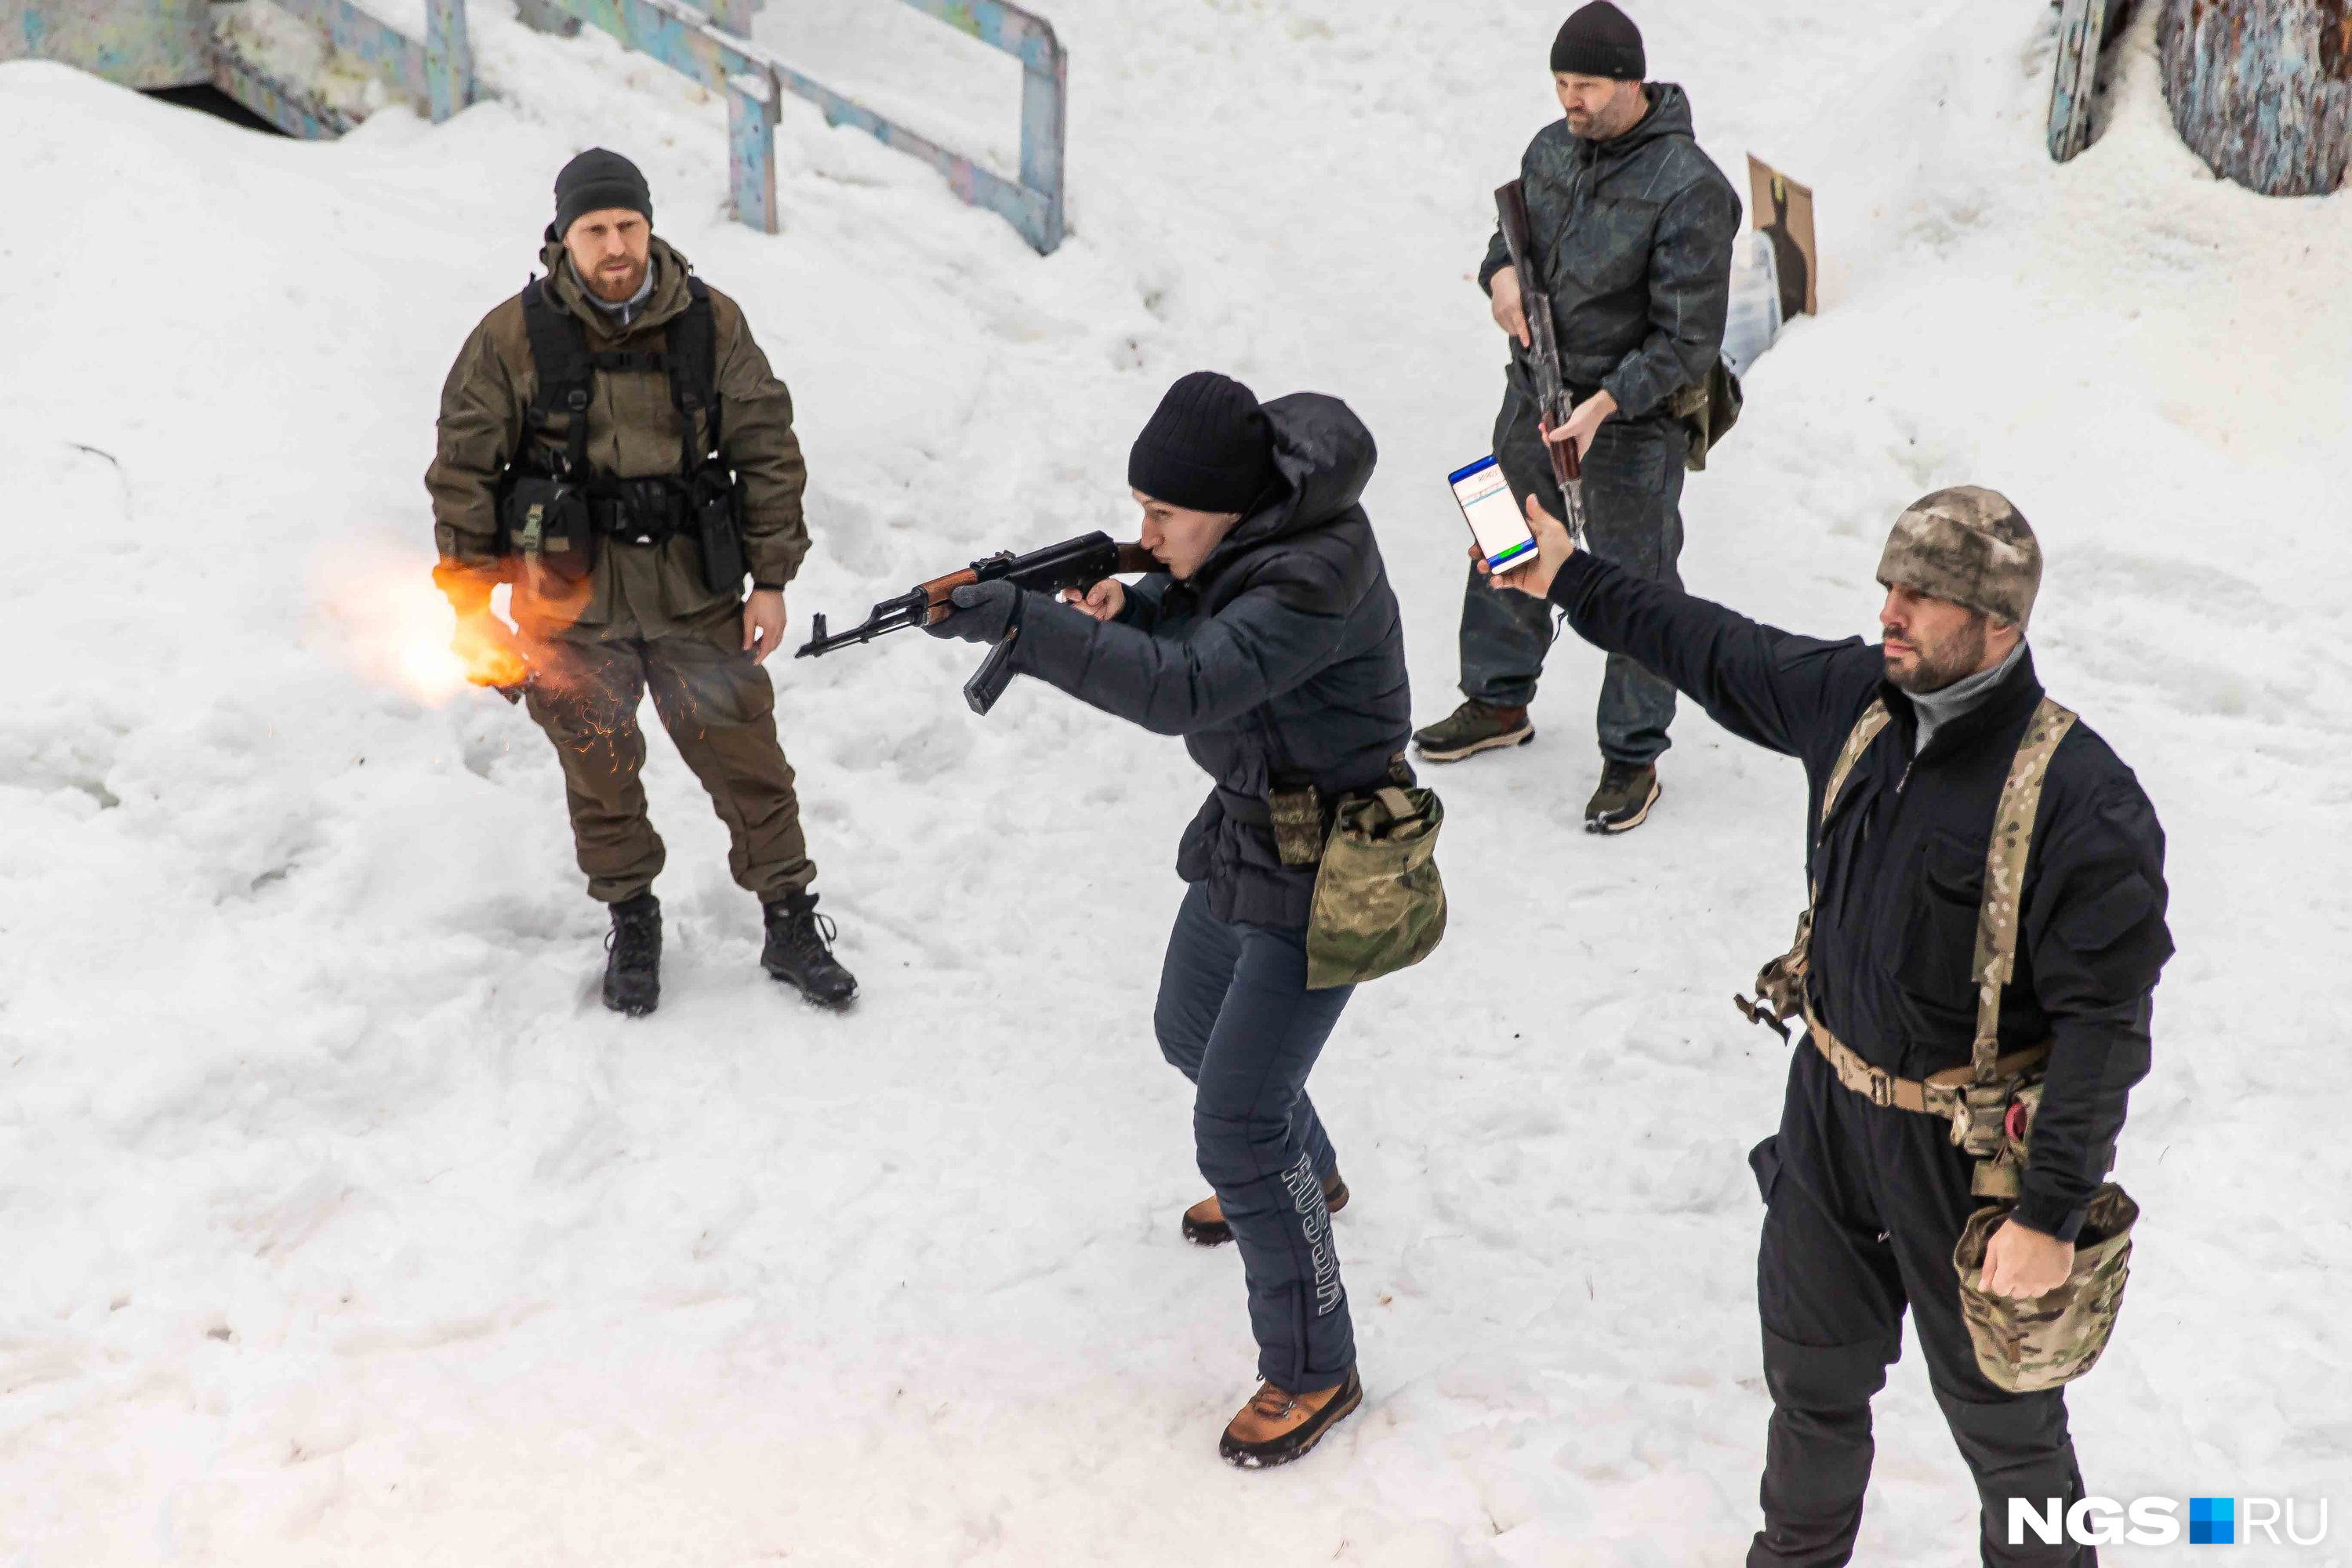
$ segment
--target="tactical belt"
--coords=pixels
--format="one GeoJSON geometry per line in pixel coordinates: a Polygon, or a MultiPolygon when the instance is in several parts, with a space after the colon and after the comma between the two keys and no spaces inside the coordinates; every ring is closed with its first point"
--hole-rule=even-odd
{"type": "Polygon", "coordinates": [[[690,508],[676,479],[662,477],[637,480],[591,479],[583,488],[592,522],[598,532],[625,543],[658,544],[689,527],[690,508]]]}
{"type": "MultiPolygon", "coordinates": [[[[1866,1098],[1875,1106],[1948,1117],[1965,1101],[1965,1092],[1977,1077],[1974,1065],[1958,1067],[1931,1075],[1924,1080],[1898,1078],[1868,1062],[1822,1026],[1808,1004],[1803,1014],[1811,1039],[1844,1087],[1866,1098]]],[[[1997,1058],[1991,1066],[1996,1079],[2020,1078],[2049,1057],[2050,1046],[2046,1043],[1997,1058]]]]}

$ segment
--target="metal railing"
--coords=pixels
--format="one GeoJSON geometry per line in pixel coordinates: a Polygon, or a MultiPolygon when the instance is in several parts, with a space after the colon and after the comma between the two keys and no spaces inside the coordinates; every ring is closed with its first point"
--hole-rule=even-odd
{"type": "Polygon", "coordinates": [[[1066,54],[1047,20],[1002,0],[902,0],[907,4],[1021,61],[1024,72],[1020,175],[1015,182],[824,86],[747,37],[757,0],[711,0],[708,13],[680,0],[527,0],[519,12],[535,26],[569,33],[584,20],[729,99],[730,186],[738,219],[766,233],[777,232],[773,138],[778,93],[785,90],[816,104],[833,124],[852,126],[940,170],[961,200],[999,213],[1042,254],[1055,250],[1065,236],[1064,184],[1066,129],[1066,54]]]}
{"type": "MultiPolygon", "coordinates": [[[[425,110],[436,123],[446,120],[471,103],[476,94],[464,0],[426,0],[427,37],[420,43],[346,0],[272,0],[278,9],[319,30],[334,51],[382,80],[389,91],[425,110]]],[[[216,22],[212,45],[213,77],[218,88],[290,134],[313,139],[338,136],[352,128],[352,118],[295,84],[277,80],[261,64],[246,57],[216,22]]]]}

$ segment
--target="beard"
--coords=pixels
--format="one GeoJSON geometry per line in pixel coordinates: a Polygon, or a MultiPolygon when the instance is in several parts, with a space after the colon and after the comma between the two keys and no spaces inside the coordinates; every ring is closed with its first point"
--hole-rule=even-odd
{"type": "Polygon", "coordinates": [[[649,261],[644,264],[632,263],[619,270],[607,270],[601,267],[588,277],[588,286],[593,292],[608,303],[618,303],[631,299],[642,284],[649,267],[649,261]]]}
{"type": "Polygon", "coordinates": [[[1915,644],[1916,652],[1909,665],[1898,667],[1892,658],[1887,659],[1886,677],[1890,683],[1908,693],[1933,693],[1975,672],[1985,662],[1990,622],[1981,615],[1972,617],[1966,629],[1940,645],[1915,644]]]}

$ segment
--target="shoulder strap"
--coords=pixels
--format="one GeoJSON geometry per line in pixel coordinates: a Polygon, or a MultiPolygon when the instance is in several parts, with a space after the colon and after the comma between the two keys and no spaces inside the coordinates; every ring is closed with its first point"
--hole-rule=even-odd
{"type": "Polygon", "coordinates": [[[1874,699],[1856,721],[1832,767],[1824,789],[1820,821],[1825,826],[1852,772],[1870,745],[1890,721],[1891,716],[1883,699],[1874,699]]]}
{"type": "Polygon", "coordinates": [[[693,475],[708,454],[717,451],[719,445],[719,403],[716,380],[715,316],[708,285],[689,273],[687,283],[690,297],[688,307],[669,323],[667,337],[667,367],[672,401],[679,415],[682,427],[681,473],[693,475]],[[697,414],[708,411],[698,451],[697,414]]]}
{"type": "MultiPolygon", "coordinates": [[[[1820,828],[1825,828],[1850,774],[1870,745],[1891,721],[1891,715],[1883,699],[1874,699],[1857,720],[1834,763],[1824,786],[1819,826],[1816,831],[1816,854],[1819,849],[1820,828]]],[[[1818,880],[1811,889],[1811,895],[1805,916],[1805,931],[1809,932],[1813,909],[1818,902],[1818,880]]]]}
{"type": "Polygon", "coordinates": [[[566,458],[572,474],[584,472],[587,433],[586,411],[591,394],[592,361],[584,326],[549,297],[550,280],[541,278],[526,287],[521,296],[525,325],[538,386],[526,414],[526,424],[531,433],[546,429],[552,415],[561,412],[567,417],[566,458]]]}
{"type": "Polygon", "coordinates": [[[2045,695],[2030,722],[2005,780],[1988,850],[1983,902],[1980,907],[1972,976],[1979,989],[1978,1020],[1971,1058],[1973,1081],[1989,1084],[1997,1079],[1998,1040],[2001,990],[2013,974],[2023,882],[2044,781],[2053,753],[2078,717],[2045,695]]]}

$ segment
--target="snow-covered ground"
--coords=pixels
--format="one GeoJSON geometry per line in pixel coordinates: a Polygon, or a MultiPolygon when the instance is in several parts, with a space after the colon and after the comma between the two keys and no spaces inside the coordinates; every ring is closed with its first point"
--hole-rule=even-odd
{"type": "MultiPolygon", "coordinates": [[[[817,546],[792,605],[840,616],[983,550],[1126,525],[1125,447],[1168,381],[1199,365],[1349,398],[1384,448],[1370,503],[1407,610],[1421,714],[1450,707],[1461,540],[1443,474],[1486,449],[1502,353],[1473,286],[1496,184],[1551,109],[1541,63],[1558,10],[1506,0],[1056,0],[1072,58],[1071,242],[1043,261],[920,167],[793,105],[780,140],[785,233],[767,239],[724,220],[723,108],[604,38],[544,39],[478,0],[472,25],[492,101],[438,129],[387,113],[333,146],[255,137],[48,66],[0,66],[0,1563],[294,1564],[1731,1563],[1744,1549],[1762,1441],[1746,1148],[1775,1122],[1784,1049],[1728,1006],[1799,905],[1800,775],[1685,710],[1653,825],[1620,842],[1579,834],[1598,659],[1559,647],[1532,748],[1443,773],[1454,933],[1431,963],[1360,995],[1315,1078],[1357,1200],[1339,1225],[1369,1398],[1307,1463],[1259,1476],[1219,1466],[1213,1436],[1253,1383],[1236,1259],[1183,1247],[1174,1216],[1195,1195],[1185,1095],[1148,1025],[1178,832],[1202,789],[1179,751],[1024,684],[983,723],[959,699],[968,652],[913,637],[775,672],[826,900],[866,993],[845,1019],[805,1010],[755,970],[756,910],[725,878],[723,836],[682,764],[656,740],[649,785],[672,855],[664,1009],[630,1024],[596,1005],[602,915],[577,889],[552,755],[523,716],[451,679],[421,485],[437,385],[467,328],[526,276],[562,159],[599,142],[646,163],[662,230],[740,300],[799,399],[817,546]]],[[[2352,1562],[2352,1374],[2341,1325],[2351,1251],[2339,963],[2352,929],[2346,430],[2352,427],[2352,196],[2279,203],[2216,183],[2169,131],[2145,16],[2118,48],[2112,124],[2069,166],[2042,152],[2053,16],[2042,1],[1649,0],[1653,73],[1690,87],[1706,145],[1738,177],[1751,149],[1820,191],[1825,303],[1755,368],[1744,422],[1687,492],[1690,585],[1796,628],[1867,632],[1884,526],[1922,490],[1979,480],[2017,498],[2051,557],[2034,637],[2045,678],[2137,767],[2170,831],[2175,960],[2118,1173],[2147,1210],[2119,1341],[2074,1400],[2085,1471],[2102,1494],[2333,1496],[2330,1542],[2279,1560],[2352,1562]]],[[[809,0],[762,20],[773,46],[1009,163],[1013,89],[1003,62],[882,0],[809,0]]],[[[1974,1500],[1911,1355],[1884,1399],[1864,1562],[1968,1561],[1974,1500]]]]}

